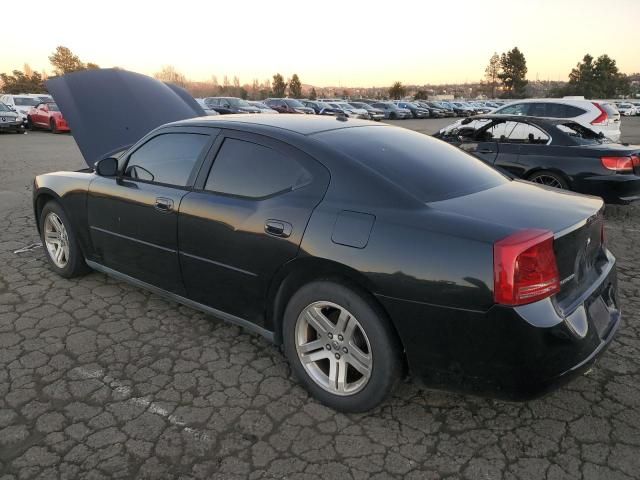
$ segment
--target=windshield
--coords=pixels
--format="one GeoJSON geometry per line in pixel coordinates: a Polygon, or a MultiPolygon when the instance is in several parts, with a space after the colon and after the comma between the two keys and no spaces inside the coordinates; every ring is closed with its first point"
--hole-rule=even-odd
{"type": "Polygon", "coordinates": [[[567,122],[565,123],[556,125],[558,129],[571,137],[575,141],[577,145],[589,145],[611,143],[611,140],[581,125],[574,122],[567,122]]]}
{"type": "Polygon", "coordinates": [[[11,111],[11,109],[3,103],[0,103],[0,111],[11,111]]]}
{"type": "Polygon", "coordinates": [[[39,98],[25,97],[14,97],[14,101],[16,106],[34,106],[38,105],[41,101],[39,98]]]}
{"type": "Polygon", "coordinates": [[[341,103],[337,105],[341,106],[339,107],[345,109],[350,110],[358,107],[353,107],[353,106],[346,103],[341,103]]]}
{"type": "Polygon", "coordinates": [[[295,99],[284,99],[284,102],[289,106],[293,108],[304,108],[304,105],[299,101],[295,99]]]}
{"type": "Polygon", "coordinates": [[[348,128],[322,132],[314,135],[318,139],[325,142],[353,159],[377,172],[424,202],[432,202],[474,193],[503,184],[509,181],[506,177],[476,158],[451,145],[423,134],[402,128],[390,127],[368,127],[348,128]]]}
{"type": "Polygon", "coordinates": [[[46,104],[51,112],[52,111],[58,112],[60,111],[57,105],[58,104],[52,103],[48,103],[46,104]]]}

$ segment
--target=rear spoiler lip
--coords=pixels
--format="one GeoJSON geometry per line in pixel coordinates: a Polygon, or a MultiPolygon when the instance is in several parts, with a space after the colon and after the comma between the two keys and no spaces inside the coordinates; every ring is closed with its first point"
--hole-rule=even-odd
{"type": "Polygon", "coordinates": [[[603,216],[604,208],[604,203],[601,207],[597,212],[590,216],[582,220],[559,231],[554,233],[554,240],[562,237],[588,224],[595,220],[599,217],[603,216]]]}

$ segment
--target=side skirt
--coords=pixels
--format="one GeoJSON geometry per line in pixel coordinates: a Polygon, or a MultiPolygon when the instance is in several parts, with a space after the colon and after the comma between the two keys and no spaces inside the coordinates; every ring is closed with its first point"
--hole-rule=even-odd
{"type": "Polygon", "coordinates": [[[260,335],[272,343],[276,342],[274,332],[263,328],[247,320],[210,307],[152,285],[132,277],[95,262],[85,259],[87,265],[91,268],[95,270],[138,287],[142,288],[160,296],[219,318],[229,323],[232,323],[252,332],[260,335]]]}

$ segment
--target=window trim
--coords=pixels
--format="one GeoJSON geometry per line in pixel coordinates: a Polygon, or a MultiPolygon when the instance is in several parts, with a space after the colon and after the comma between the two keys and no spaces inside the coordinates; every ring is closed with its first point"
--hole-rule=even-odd
{"type": "Polygon", "coordinates": [[[264,141],[256,137],[262,137],[259,135],[244,134],[236,135],[230,133],[221,135],[220,141],[213,155],[210,163],[205,170],[206,172],[202,179],[202,183],[198,182],[198,190],[204,193],[220,196],[236,198],[254,201],[259,201],[268,199],[288,192],[292,192],[313,184],[315,179],[314,173],[302,162],[298,159],[296,155],[277,147],[279,142],[271,139],[264,141]],[[309,181],[297,186],[284,189],[262,196],[249,196],[225,192],[221,192],[212,190],[207,190],[206,185],[213,168],[216,160],[224,143],[228,139],[235,140],[253,144],[276,151],[281,155],[289,158],[300,165],[303,169],[307,171],[311,177],[309,181]]]}
{"type": "Polygon", "coordinates": [[[220,128],[202,128],[180,127],[175,127],[170,129],[163,129],[156,131],[150,133],[129,149],[125,154],[123,164],[118,173],[120,179],[132,182],[137,182],[145,184],[163,186],[188,191],[192,190],[195,180],[215,141],[219,136],[220,128]],[[170,135],[173,134],[188,134],[203,135],[209,137],[195,162],[184,186],[129,177],[124,175],[132,155],[152,140],[163,135],[170,135]]]}
{"type": "Polygon", "coordinates": [[[481,133],[483,133],[490,128],[501,123],[505,123],[511,122],[516,124],[513,128],[509,133],[509,137],[517,127],[517,124],[524,124],[528,125],[541,131],[550,139],[545,143],[526,143],[510,142],[508,141],[504,142],[500,142],[499,139],[494,139],[491,141],[498,144],[523,145],[531,146],[534,145],[543,146],[550,145],[553,139],[552,135],[546,130],[540,126],[534,123],[527,121],[523,120],[509,119],[497,119],[490,122],[477,131],[476,129],[475,138],[481,133]]]}
{"type": "Polygon", "coordinates": [[[211,195],[242,199],[253,201],[260,201],[280,195],[284,192],[290,192],[318,184],[323,183],[326,191],[330,181],[330,174],[328,169],[320,162],[305,152],[285,141],[261,134],[242,130],[222,129],[211,148],[198,174],[193,187],[194,191],[211,195]],[[204,188],[216,158],[226,138],[249,142],[273,149],[283,155],[289,157],[306,169],[311,176],[310,181],[294,189],[277,192],[264,197],[252,197],[211,191],[204,188]]]}

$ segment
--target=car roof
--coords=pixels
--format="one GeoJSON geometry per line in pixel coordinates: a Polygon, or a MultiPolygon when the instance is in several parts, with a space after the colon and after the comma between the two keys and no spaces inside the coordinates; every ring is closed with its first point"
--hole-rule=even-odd
{"type": "Polygon", "coordinates": [[[554,125],[566,123],[571,120],[564,118],[552,118],[518,115],[487,114],[485,115],[476,115],[467,117],[461,121],[468,123],[474,120],[481,120],[485,119],[490,120],[500,120],[525,122],[534,123],[545,123],[554,125]]]}
{"type": "Polygon", "coordinates": [[[225,115],[221,118],[215,117],[198,117],[171,123],[172,126],[206,126],[220,128],[232,128],[236,126],[251,126],[270,127],[297,133],[303,135],[311,135],[324,131],[363,126],[378,126],[378,123],[365,120],[349,119],[343,119],[339,120],[335,117],[304,115],[283,115],[239,114],[237,115],[225,115]]]}

